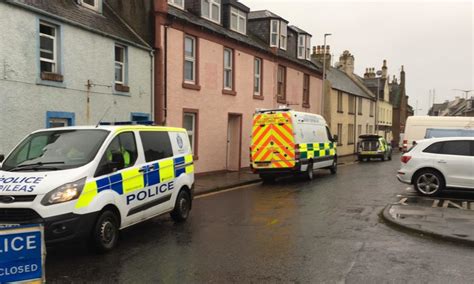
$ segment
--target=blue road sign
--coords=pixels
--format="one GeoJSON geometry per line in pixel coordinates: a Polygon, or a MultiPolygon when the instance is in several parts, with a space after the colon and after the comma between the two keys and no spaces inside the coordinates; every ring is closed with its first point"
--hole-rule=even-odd
{"type": "Polygon", "coordinates": [[[0,228],[0,283],[11,282],[34,280],[38,280],[43,278],[43,268],[44,258],[43,251],[44,247],[43,242],[43,234],[42,227],[36,226],[18,226],[20,227],[6,228],[0,228]]]}

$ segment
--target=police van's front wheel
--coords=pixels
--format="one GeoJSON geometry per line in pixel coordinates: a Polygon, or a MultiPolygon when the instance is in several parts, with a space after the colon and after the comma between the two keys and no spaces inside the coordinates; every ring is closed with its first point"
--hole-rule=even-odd
{"type": "Polygon", "coordinates": [[[188,218],[191,207],[191,199],[189,195],[185,190],[181,190],[178,195],[175,205],[174,209],[170,214],[170,215],[175,222],[182,222],[186,220],[188,218]]]}
{"type": "Polygon", "coordinates": [[[98,253],[103,253],[107,252],[113,249],[116,245],[118,240],[119,232],[119,224],[118,217],[114,212],[107,210],[102,213],[99,217],[93,229],[91,239],[92,244],[98,253]]]}

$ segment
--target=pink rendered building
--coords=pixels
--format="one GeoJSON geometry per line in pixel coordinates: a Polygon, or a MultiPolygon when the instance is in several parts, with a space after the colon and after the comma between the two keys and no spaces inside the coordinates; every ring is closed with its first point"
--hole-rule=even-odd
{"type": "Polygon", "coordinates": [[[322,69],[311,62],[310,57],[311,35],[296,27],[288,25],[288,21],[266,10],[251,12],[249,8],[235,0],[155,0],[155,39],[154,46],[156,50],[155,63],[155,121],[160,124],[186,127],[192,142],[197,173],[220,171],[235,171],[249,166],[249,148],[253,114],[257,108],[276,108],[285,105],[296,110],[321,114],[321,105],[322,69]]]}

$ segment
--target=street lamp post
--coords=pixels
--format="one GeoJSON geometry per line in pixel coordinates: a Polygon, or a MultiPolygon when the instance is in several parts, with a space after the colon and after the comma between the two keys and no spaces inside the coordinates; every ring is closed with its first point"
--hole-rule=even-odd
{"type": "Polygon", "coordinates": [[[323,55],[323,78],[322,82],[321,101],[321,113],[324,117],[324,106],[325,100],[324,102],[325,92],[324,94],[325,89],[326,71],[326,39],[327,37],[333,35],[329,33],[325,33],[327,34],[324,34],[324,38],[323,55]]]}

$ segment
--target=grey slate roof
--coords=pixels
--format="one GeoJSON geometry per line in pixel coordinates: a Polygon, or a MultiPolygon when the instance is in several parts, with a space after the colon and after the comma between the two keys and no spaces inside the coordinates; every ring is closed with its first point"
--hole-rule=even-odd
{"type": "Polygon", "coordinates": [[[282,21],[288,22],[288,21],[270,11],[266,10],[261,10],[257,11],[253,11],[248,14],[248,18],[249,20],[258,19],[263,19],[270,18],[284,20],[282,21]]]}
{"type": "Polygon", "coordinates": [[[327,78],[331,83],[333,89],[336,89],[352,95],[369,99],[374,99],[374,97],[369,94],[355,83],[353,79],[348,76],[345,72],[336,68],[330,67],[327,72],[327,78]]]}
{"type": "MultiPolygon", "coordinates": [[[[168,12],[169,15],[180,19],[190,24],[196,25],[209,31],[237,41],[241,44],[244,44],[248,46],[270,54],[273,54],[269,45],[262,41],[249,30],[247,36],[230,30],[224,27],[197,16],[192,13],[170,6],[168,12]]],[[[284,58],[297,64],[313,70],[315,72],[321,74],[323,68],[320,68],[308,60],[304,60],[298,59],[279,49],[276,54],[280,57],[284,58]]]]}
{"type": "Polygon", "coordinates": [[[379,96],[384,93],[384,88],[386,79],[380,78],[360,78],[361,80],[364,84],[372,93],[377,94],[377,91],[379,96]]]}
{"type": "Polygon", "coordinates": [[[250,11],[250,8],[247,6],[243,4],[237,0],[223,0],[222,3],[224,5],[231,5],[247,13],[251,12],[250,11]]]}
{"type": "Polygon", "coordinates": [[[296,32],[300,34],[305,34],[312,35],[307,32],[293,25],[290,25],[289,28],[294,30],[296,32]]]}
{"type": "Polygon", "coordinates": [[[33,11],[47,14],[51,17],[59,20],[68,22],[89,30],[95,32],[134,44],[138,46],[150,49],[149,45],[131,31],[105,2],[103,5],[103,9],[102,14],[76,4],[74,0],[7,0],[7,3],[13,4],[33,11]]]}

